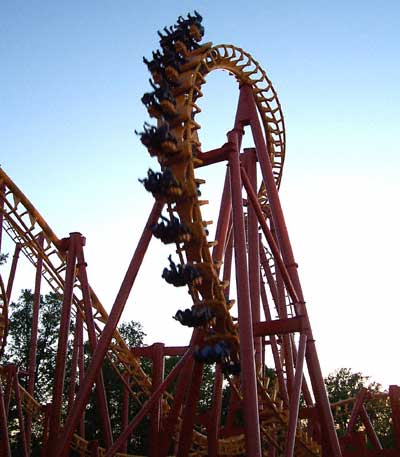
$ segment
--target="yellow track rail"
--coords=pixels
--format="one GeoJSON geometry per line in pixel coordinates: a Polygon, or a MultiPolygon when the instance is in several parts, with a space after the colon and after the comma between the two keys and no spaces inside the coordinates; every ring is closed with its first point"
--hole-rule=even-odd
{"type": "MultiPolygon", "coordinates": [[[[222,337],[238,345],[237,333],[224,297],[225,284],[218,279],[218,267],[212,259],[201,213],[202,202],[197,198],[195,168],[199,163],[199,159],[192,156],[193,147],[201,149],[197,133],[200,127],[195,120],[195,116],[200,110],[198,103],[206,75],[216,69],[224,69],[235,75],[240,84],[251,84],[253,92],[263,125],[277,185],[280,184],[285,154],[285,136],[283,115],[276,93],[265,73],[254,59],[241,49],[228,45],[214,46],[207,44],[188,55],[188,64],[183,65],[178,77],[179,85],[173,90],[177,103],[178,121],[169,127],[178,141],[178,153],[172,156],[166,155],[158,158],[163,167],[169,167],[180,183],[182,191],[178,198],[170,198],[169,209],[178,213],[181,221],[191,229],[192,237],[179,252],[182,261],[192,262],[201,272],[203,279],[201,284],[191,286],[190,290],[195,305],[204,302],[214,307],[217,313],[216,329],[222,337]]],[[[3,203],[4,229],[15,243],[20,245],[22,252],[35,267],[39,258],[43,259],[43,277],[55,292],[62,294],[64,282],[62,274],[66,267],[66,259],[60,241],[42,217],[11,179],[0,168],[0,185],[5,184],[6,192],[2,195],[3,203]],[[44,233],[45,243],[42,249],[37,241],[39,233],[44,233]]],[[[142,370],[139,363],[116,330],[107,354],[121,373],[129,373],[132,387],[131,394],[140,404],[151,395],[151,381],[142,370]]],[[[263,406],[261,414],[261,428],[263,439],[267,443],[283,435],[287,425],[287,413],[282,408],[275,395],[271,395],[260,385],[259,393],[263,406]]],[[[245,452],[244,435],[219,440],[219,456],[243,456],[245,452]]],[[[320,455],[320,448],[304,432],[299,431],[296,440],[296,457],[315,457],[320,455]]],[[[108,316],[95,293],[91,290],[97,332],[99,337],[108,316]]],[[[194,435],[191,456],[207,456],[207,437],[197,431],[194,435]]],[[[34,415],[40,413],[40,405],[20,386],[25,409],[34,415]]],[[[87,442],[75,434],[73,444],[74,449],[87,452],[87,442]]],[[[1,319],[5,322],[7,307],[4,300],[0,310],[0,337],[3,344],[5,332],[1,333],[1,319]]],[[[74,295],[75,310],[83,314],[80,299],[74,295]]],[[[266,204],[265,190],[260,189],[259,199],[266,204]]],[[[165,413],[170,408],[165,400],[163,408],[165,413]]]]}

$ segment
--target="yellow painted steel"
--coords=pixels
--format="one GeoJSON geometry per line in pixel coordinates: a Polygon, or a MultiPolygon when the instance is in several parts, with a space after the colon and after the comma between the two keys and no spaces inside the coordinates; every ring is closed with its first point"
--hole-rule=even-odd
{"type": "MultiPolygon", "coordinates": [[[[251,84],[263,127],[276,182],[280,184],[285,154],[285,135],[283,115],[275,90],[259,64],[245,51],[230,45],[212,46],[209,42],[186,56],[188,61],[174,77],[179,84],[173,90],[176,100],[177,119],[170,125],[172,132],[178,141],[176,148],[165,144],[165,153],[157,156],[162,166],[170,168],[181,184],[181,195],[171,195],[168,205],[170,212],[176,212],[183,223],[190,228],[192,236],[179,251],[181,262],[191,262],[200,270],[203,278],[201,283],[190,287],[194,305],[204,302],[213,307],[217,316],[212,324],[220,337],[231,342],[238,349],[237,331],[224,296],[225,283],[220,282],[218,274],[220,264],[213,263],[205,230],[207,222],[202,219],[201,208],[202,203],[197,196],[195,170],[200,160],[192,155],[193,148],[200,148],[198,133],[200,127],[195,120],[195,116],[200,110],[198,103],[206,75],[214,70],[221,69],[232,72],[241,84],[251,84]]],[[[7,191],[4,197],[4,229],[14,242],[21,246],[22,251],[35,267],[40,256],[43,260],[43,276],[55,292],[62,293],[64,282],[62,274],[66,267],[65,255],[61,247],[61,242],[39,213],[0,167],[0,182],[5,184],[7,191]],[[42,232],[46,241],[42,249],[37,242],[37,235],[42,232]]],[[[151,381],[143,371],[137,358],[132,354],[116,329],[107,355],[121,373],[129,373],[131,395],[140,405],[151,395],[151,381]]],[[[270,396],[265,383],[259,382],[259,393],[263,405],[261,425],[262,439],[265,444],[275,442],[278,448],[283,446],[282,438],[287,427],[287,412],[283,410],[277,392],[270,396]]],[[[245,456],[245,436],[239,435],[219,440],[219,456],[245,456]]],[[[299,427],[295,446],[295,455],[299,457],[316,457],[320,455],[320,447],[309,438],[304,430],[299,427]]],[[[99,337],[108,316],[95,293],[91,290],[97,332],[99,337]]],[[[207,456],[207,437],[199,430],[195,430],[190,456],[207,456]]],[[[20,386],[24,408],[33,415],[40,414],[40,405],[20,386]]],[[[72,447],[88,455],[88,442],[75,434],[72,447]]],[[[167,414],[172,397],[166,393],[163,398],[163,413],[167,414]]],[[[79,297],[74,295],[75,313],[83,313],[79,297]]],[[[265,190],[261,188],[259,194],[260,201],[267,206],[265,190]]],[[[0,305],[0,335],[1,339],[1,316],[5,315],[6,305],[0,305]]]]}

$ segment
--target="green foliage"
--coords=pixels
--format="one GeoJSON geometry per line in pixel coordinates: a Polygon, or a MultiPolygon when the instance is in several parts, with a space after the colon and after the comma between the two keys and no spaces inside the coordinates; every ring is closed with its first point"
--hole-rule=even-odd
{"type": "MultiPolygon", "coordinates": [[[[39,323],[37,339],[37,349],[35,369],[35,388],[34,395],[40,402],[44,403],[49,400],[53,381],[58,338],[58,332],[61,310],[61,296],[51,291],[48,295],[40,297],[40,306],[39,323]]],[[[20,371],[28,371],[29,365],[29,352],[31,344],[31,338],[33,303],[33,294],[30,290],[26,289],[21,292],[20,298],[15,302],[12,302],[10,306],[10,313],[8,335],[4,358],[7,363],[13,363],[17,365],[20,371]]],[[[21,383],[26,388],[26,380],[21,377],[21,383]]]]}
{"type": "MultiPolygon", "coordinates": [[[[40,298],[40,305],[39,322],[37,338],[37,352],[35,370],[35,383],[34,396],[42,404],[51,401],[58,342],[58,333],[60,322],[62,303],[62,297],[52,292],[40,298]]],[[[22,386],[26,388],[28,380],[26,375],[29,365],[29,353],[31,342],[32,318],[34,297],[31,290],[24,289],[17,301],[10,304],[9,327],[8,337],[4,355],[0,363],[11,363],[16,365],[21,373],[19,379],[22,386]]],[[[102,369],[113,435],[117,436],[121,429],[122,384],[121,378],[115,370],[109,360],[105,359],[102,369]]],[[[97,405],[96,391],[94,387],[86,409],[85,416],[85,431],[87,439],[97,439],[103,445],[101,419],[97,405]]],[[[121,324],[119,328],[121,335],[129,346],[142,346],[145,334],[140,323],[132,321],[121,324]]],[[[12,404],[9,419],[9,424],[13,457],[21,454],[19,443],[19,428],[15,404],[12,404]]],[[[144,422],[138,429],[136,435],[131,439],[130,450],[146,452],[146,426],[144,422]]],[[[42,435],[41,426],[33,423],[32,446],[31,455],[40,455],[40,442],[42,435]]],[[[73,339],[72,334],[74,329],[71,322],[68,346],[65,386],[69,385],[70,377],[73,339]]],[[[131,400],[129,410],[130,421],[140,408],[139,404],[131,400]]],[[[90,362],[90,354],[89,345],[86,341],[84,347],[86,368],[90,362]]],[[[63,406],[63,414],[67,413],[66,401],[63,406]]]]}
{"type": "MultiPolygon", "coordinates": [[[[383,392],[381,384],[374,382],[370,382],[368,377],[359,372],[353,373],[349,368],[342,368],[330,374],[325,380],[328,396],[331,403],[335,403],[350,398],[355,398],[360,391],[364,386],[372,394],[383,392]]],[[[367,401],[366,408],[368,414],[373,424],[375,430],[381,442],[385,448],[392,447],[393,441],[393,434],[391,426],[391,417],[390,419],[391,410],[387,400],[377,400],[373,401],[367,401]]],[[[337,428],[338,436],[344,436],[350,416],[352,407],[354,403],[351,403],[349,407],[344,406],[334,409],[334,418],[337,428]]],[[[363,426],[359,419],[355,428],[363,426]]]]}
{"type": "MultiPolygon", "coordinates": [[[[103,364],[102,371],[108,406],[108,410],[112,431],[114,437],[118,436],[121,432],[124,385],[120,377],[124,374],[117,368],[118,364],[112,364],[107,358],[103,364]]],[[[99,441],[100,445],[104,445],[102,417],[98,407],[96,389],[94,388],[90,397],[85,414],[85,427],[86,439],[99,441]]],[[[130,347],[135,347],[142,346],[145,335],[141,324],[134,321],[130,321],[121,324],[118,329],[126,344],[130,347]]],[[[145,453],[147,448],[147,437],[148,421],[144,420],[138,427],[129,441],[128,448],[129,453],[145,453]]],[[[129,405],[129,413],[128,417],[131,421],[142,405],[130,398],[129,405]]],[[[90,352],[88,342],[85,345],[85,363],[87,367],[90,360],[90,352]]]]}

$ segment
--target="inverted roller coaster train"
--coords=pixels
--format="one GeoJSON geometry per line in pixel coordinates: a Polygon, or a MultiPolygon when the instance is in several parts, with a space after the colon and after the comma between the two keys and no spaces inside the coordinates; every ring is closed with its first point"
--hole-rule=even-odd
{"type": "Polygon", "coordinates": [[[333,405],[329,403],[293,252],[278,193],[285,159],[285,127],[281,106],[271,82],[254,57],[238,47],[201,42],[204,32],[201,15],[195,12],[158,32],[160,47],[145,63],[151,74],[152,90],[141,98],[155,124],[146,123],[138,136],[150,155],[159,161],[160,171],[149,170],[142,184],[156,199],[109,315],[88,282],[88,270],[84,255],[85,237],[76,232],[61,240],[7,174],[0,169],[0,251],[4,233],[16,244],[7,278],[0,276],[0,356],[7,343],[8,309],[21,253],[36,270],[29,366],[23,374],[17,365],[0,365],[0,456],[31,455],[32,432],[40,433],[40,451],[42,456],[125,456],[130,455],[130,440],[142,420],[148,419],[148,448],[145,455],[152,457],[177,456],[325,457],[400,456],[400,387],[390,386],[389,391],[375,396],[363,388],[358,396],[333,405]],[[192,336],[186,347],[168,347],[158,342],[146,347],[129,348],[116,328],[152,237],[172,247],[171,257],[160,278],[175,287],[188,287],[191,304],[175,313],[176,324],[193,328],[192,336]],[[202,150],[196,117],[208,73],[224,69],[238,81],[238,103],[234,123],[223,145],[207,152],[202,150]],[[63,298],[53,389],[46,404],[40,404],[35,397],[35,366],[42,280],[63,298]],[[196,177],[200,169],[222,162],[227,164],[214,240],[208,240],[210,221],[203,220],[201,190],[206,181],[196,177]],[[395,449],[383,449],[365,407],[366,402],[383,402],[390,405],[395,449]],[[112,366],[120,384],[120,426],[117,433],[111,426],[107,394],[102,372],[105,361],[112,366]],[[96,440],[85,435],[85,410],[94,385],[101,429],[96,440]],[[205,363],[213,367],[212,405],[200,415],[198,404],[205,363]],[[339,407],[348,412],[346,435],[338,439],[332,411],[339,407]],[[74,327],[73,352],[69,380],[65,383],[70,322],[74,327]],[[171,355],[180,359],[168,375],[164,375],[164,360],[171,355]],[[241,148],[245,126],[250,130],[255,147],[241,148]],[[222,416],[223,389],[229,389],[228,403],[222,416]],[[143,357],[151,360],[151,374],[142,365],[143,357]],[[137,405],[135,417],[128,412],[131,404],[137,405]],[[86,338],[90,349],[89,357],[83,350],[86,338]],[[9,443],[19,441],[15,452],[9,443]],[[356,430],[359,419],[364,427],[356,430]],[[17,413],[11,420],[10,410],[17,413]]]}

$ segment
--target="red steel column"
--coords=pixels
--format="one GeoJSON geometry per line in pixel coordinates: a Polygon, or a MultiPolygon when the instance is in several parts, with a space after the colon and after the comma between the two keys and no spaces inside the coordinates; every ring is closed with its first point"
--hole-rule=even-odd
{"type": "MultiPolygon", "coordinates": [[[[289,403],[287,388],[284,377],[283,372],[279,351],[275,335],[271,335],[270,338],[271,348],[275,365],[276,373],[279,385],[279,391],[282,397],[285,407],[287,407],[289,403]]],[[[261,295],[265,316],[266,321],[271,321],[271,314],[269,308],[267,294],[266,295],[264,284],[261,284],[261,295]]]]}
{"type": "MultiPolygon", "coordinates": [[[[28,392],[33,398],[34,394],[35,374],[36,368],[37,341],[38,333],[38,328],[39,314],[41,285],[43,258],[39,255],[37,260],[35,282],[35,286],[32,317],[32,322],[30,346],[29,357],[29,369],[28,367],[29,379],[27,389],[28,392]]],[[[29,413],[26,420],[26,437],[28,450],[30,450],[32,417],[29,413]]],[[[38,237],[37,242],[41,251],[43,247],[44,237],[43,232],[41,232],[38,237]]]]}
{"type": "Polygon", "coordinates": [[[380,441],[374,429],[369,416],[364,405],[362,405],[360,412],[360,416],[362,421],[365,426],[366,432],[369,439],[374,449],[379,450],[383,449],[380,441]]]}
{"type": "Polygon", "coordinates": [[[227,168],[226,173],[223,191],[221,199],[220,210],[216,230],[215,239],[219,243],[213,248],[213,252],[212,256],[215,261],[221,261],[226,248],[227,238],[229,230],[229,224],[231,213],[232,203],[231,205],[230,188],[229,168],[227,168]]]}
{"type": "Polygon", "coordinates": [[[295,444],[296,432],[298,417],[303,374],[303,367],[306,349],[307,335],[301,332],[300,337],[299,346],[296,363],[296,370],[293,389],[289,405],[289,419],[285,447],[285,457],[293,457],[295,444]]]}
{"type": "Polygon", "coordinates": [[[252,319],[248,278],[245,230],[243,212],[242,189],[240,173],[240,162],[238,145],[237,132],[233,131],[228,134],[228,140],[234,145],[234,150],[231,154],[229,163],[230,167],[231,187],[233,218],[235,260],[237,287],[239,327],[241,370],[243,393],[243,398],[245,437],[247,455],[254,457],[262,457],[259,423],[256,371],[254,356],[252,319]]]}
{"type": "MultiPolygon", "coordinates": [[[[290,399],[293,387],[294,379],[294,365],[292,348],[290,336],[288,334],[284,334],[282,337],[284,358],[286,371],[287,381],[287,388],[289,397],[290,399]]],[[[277,268],[276,275],[276,281],[277,291],[279,318],[283,319],[289,318],[288,317],[286,305],[286,301],[285,290],[283,281],[282,276],[279,270],[277,268]]]]}
{"type": "MultiPolygon", "coordinates": [[[[79,354],[79,339],[77,329],[78,325],[75,325],[75,331],[74,338],[72,355],[70,376],[68,392],[68,411],[72,404],[75,395],[77,367],[79,354]]],[[[76,322],[80,314],[79,309],[77,311],[76,322]]]]}
{"type": "Polygon", "coordinates": [[[124,308],[144,256],[152,236],[150,227],[156,223],[164,205],[164,201],[156,201],[150,215],[127,271],[118,293],[106,324],[97,345],[91,361],[72,408],[68,415],[64,429],[57,446],[58,451],[54,456],[59,456],[66,455],[75,427],[86,406],[96,375],[102,364],[114,332],[124,308]]]}
{"type": "Polygon", "coordinates": [[[114,442],[112,446],[106,453],[104,457],[113,457],[117,451],[118,452],[121,447],[126,440],[133,432],[142,419],[147,415],[163,393],[173,381],[188,359],[192,357],[194,349],[190,347],[185,354],[175,366],[166,378],[154,392],[138,413],[130,423],[126,429],[124,429],[118,439],[114,442]]]}
{"type": "MultiPolygon", "coordinates": [[[[78,377],[79,381],[79,387],[82,383],[84,378],[84,352],[83,329],[83,321],[82,316],[78,313],[76,323],[76,333],[79,339],[79,356],[78,361],[79,373],[78,377]]],[[[83,410],[79,423],[79,432],[81,437],[85,439],[85,413],[83,410]]]]}
{"type": "MultiPolygon", "coordinates": [[[[252,323],[260,322],[260,260],[259,245],[258,220],[255,212],[252,206],[248,205],[247,209],[248,219],[248,258],[250,295],[252,314],[252,323]]],[[[257,192],[257,161],[255,148],[245,149],[244,162],[248,177],[254,191],[257,192]]],[[[262,362],[262,352],[261,337],[255,337],[254,340],[256,371],[261,372],[262,362]]]]}
{"type": "Polygon", "coordinates": [[[161,442],[161,456],[163,457],[167,455],[170,447],[174,431],[184,400],[187,389],[188,380],[192,375],[194,363],[194,359],[188,359],[185,367],[183,368],[177,383],[176,391],[172,407],[167,417],[163,423],[163,430],[161,442]]]}
{"type": "Polygon", "coordinates": [[[213,390],[213,394],[212,405],[209,411],[208,426],[207,425],[208,449],[208,457],[218,457],[218,440],[220,428],[221,415],[222,407],[222,396],[223,376],[220,364],[216,364],[215,373],[214,385],[213,390]]]}
{"type": "Polygon", "coordinates": [[[188,457],[193,437],[193,429],[195,421],[196,409],[200,394],[200,389],[203,371],[203,364],[195,361],[192,377],[190,381],[190,386],[186,397],[186,401],[183,413],[183,418],[180,433],[177,457],[188,457]]]}
{"type": "Polygon", "coordinates": [[[389,394],[392,412],[392,423],[394,436],[396,445],[396,449],[400,449],[400,387],[396,385],[389,385],[389,394]]]}
{"type": "Polygon", "coordinates": [[[26,440],[26,435],[25,431],[24,418],[22,409],[22,405],[19,386],[18,373],[18,368],[14,365],[12,368],[13,373],[14,393],[17,406],[17,413],[20,430],[20,439],[22,450],[22,457],[28,457],[29,453],[26,440]]]}
{"type": "Polygon", "coordinates": [[[66,269],[64,293],[59,332],[59,337],[54,378],[52,406],[49,429],[49,442],[48,447],[49,451],[49,455],[56,455],[59,448],[56,444],[57,437],[61,426],[61,413],[63,397],[63,391],[65,375],[68,339],[69,333],[74,284],[75,280],[76,250],[76,244],[80,242],[81,233],[71,233],[68,239],[66,269]]]}
{"type": "MultiPolygon", "coordinates": [[[[161,410],[161,396],[160,398],[152,409],[150,417],[150,430],[149,457],[162,457],[159,452],[160,450],[160,442],[161,410]]],[[[152,390],[153,392],[162,384],[164,375],[164,343],[154,343],[151,348],[152,362],[152,390]]]]}
{"type": "Polygon", "coordinates": [[[0,447],[1,455],[4,455],[4,457],[11,457],[11,451],[9,439],[8,435],[7,416],[4,399],[2,386],[0,381],[0,439],[1,437],[0,443],[0,447]]]}
{"type": "Polygon", "coordinates": [[[11,292],[12,294],[12,289],[15,277],[16,270],[18,262],[20,252],[22,247],[20,244],[16,244],[12,262],[10,270],[9,278],[8,280],[6,292],[7,301],[10,302],[11,292]]]}
{"type": "MultiPolygon", "coordinates": [[[[78,270],[78,276],[80,280],[87,328],[89,339],[89,343],[92,355],[94,353],[97,343],[97,339],[94,321],[93,317],[92,302],[86,268],[86,264],[83,251],[83,247],[86,241],[81,236],[80,244],[77,243],[77,249],[76,253],[78,270]]],[[[107,448],[111,446],[113,439],[107,400],[102,369],[101,367],[96,376],[96,393],[98,404],[100,417],[100,421],[102,425],[104,436],[104,441],[107,448]]]]}
{"type": "MultiPolygon", "coordinates": [[[[241,89],[242,93],[246,94],[248,105],[250,123],[256,148],[264,183],[266,187],[269,199],[275,229],[276,229],[282,252],[283,259],[287,267],[295,288],[299,297],[302,313],[307,314],[301,287],[297,270],[297,265],[295,262],[283,213],[281,206],[277,189],[268,152],[260,125],[251,87],[244,84],[241,89]]],[[[309,373],[317,403],[321,413],[323,430],[326,434],[332,456],[337,457],[341,457],[342,455],[326,391],[313,336],[309,326],[307,337],[308,337],[306,356],[309,373]]]]}

